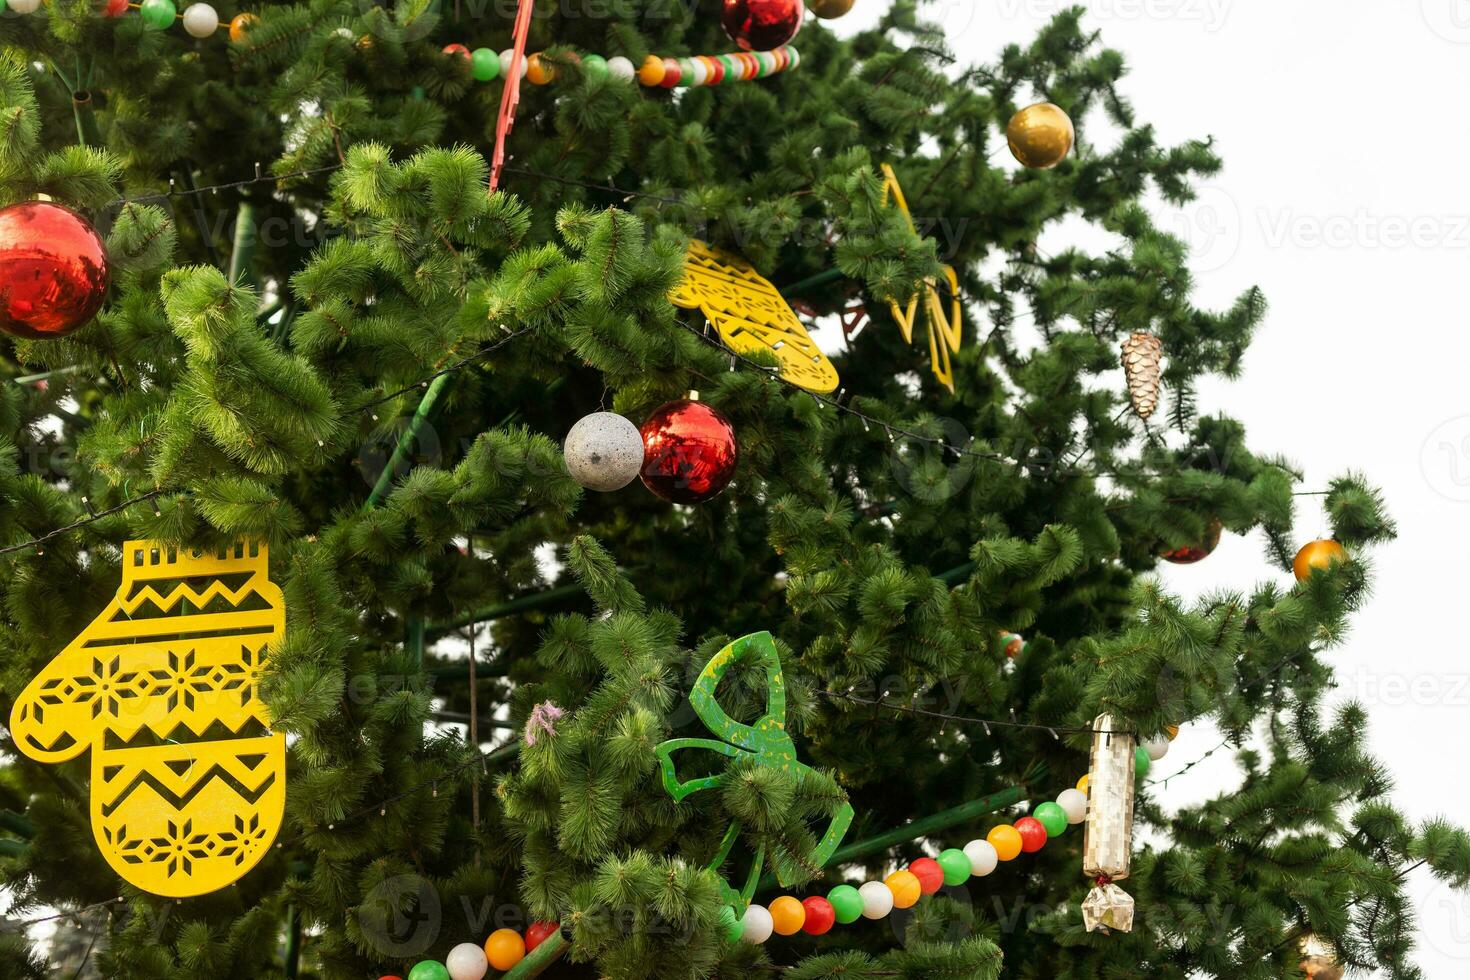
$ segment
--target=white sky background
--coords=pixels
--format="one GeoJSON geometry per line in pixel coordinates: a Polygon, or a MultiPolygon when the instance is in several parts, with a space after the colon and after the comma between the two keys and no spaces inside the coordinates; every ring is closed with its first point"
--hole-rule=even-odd
{"type": "MultiPolygon", "coordinates": [[[[1470,84],[1470,0],[1346,0],[1331,4],[1231,0],[1092,0],[1086,21],[1131,67],[1122,89],[1166,145],[1212,136],[1227,165],[1188,209],[1155,208],[1163,227],[1193,243],[1198,303],[1219,309],[1252,284],[1262,286],[1272,306],[1236,382],[1207,381],[1200,388],[1200,412],[1222,411],[1244,422],[1256,453],[1284,455],[1305,469],[1309,491],[1351,468],[1382,488],[1401,532],[1397,541],[1374,550],[1375,592],[1344,647],[1330,654],[1342,685],[1339,700],[1356,698],[1370,710],[1370,748],[1397,776],[1394,800],[1411,819],[1470,813],[1465,737],[1470,714],[1470,661],[1466,651],[1464,553],[1470,534],[1470,334],[1463,296],[1470,251],[1470,118],[1458,104],[1470,84]]],[[[937,0],[928,9],[964,65],[992,59],[1007,43],[1025,43],[1065,4],[1057,0],[937,0]]],[[[1422,870],[1410,878],[1421,916],[1419,963],[1433,980],[1470,976],[1470,899],[1448,891],[1422,870]]],[[[1226,536],[1216,553],[1200,565],[1166,570],[1167,586],[1186,596],[1290,578],[1269,565],[1261,539],[1226,536]]],[[[1187,805],[1235,786],[1233,762],[1223,753],[1168,786],[1164,802],[1187,805]]],[[[1185,731],[1155,775],[1168,775],[1219,743],[1214,729],[1198,723],[1185,731]]],[[[874,24],[884,0],[858,0],[852,14],[830,25],[844,33],[874,24]]],[[[1298,513],[1305,533],[1315,537],[1322,514],[1317,498],[1301,498],[1298,513]]]]}

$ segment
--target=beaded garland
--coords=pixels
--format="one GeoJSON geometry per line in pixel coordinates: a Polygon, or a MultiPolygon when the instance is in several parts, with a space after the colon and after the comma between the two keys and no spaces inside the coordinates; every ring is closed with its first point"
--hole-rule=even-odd
{"type": "MultiPolygon", "coordinates": [[[[679,58],[650,55],[639,66],[623,56],[607,58],[594,54],[569,54],[592,77],[609,77],[628,82],[636,81],[646,87],[663,88],[714,86],[727,82],[756,80],[796,68],[800,63],[800,53],[790,45],[763,52],[738,52],[712,56],[704,55],[679,58]]],[[[471,66],[472,78],[487,83],[510,72],[509,51],[497,54],[486,48],[471,50],[462,43],[444,45],[443,53],[465,59],[471,66]]],[[[548,85],[557,78],[557,66],[541,53],[528,55],[523,64],[522,77],[534,85],[548,85]]]]}

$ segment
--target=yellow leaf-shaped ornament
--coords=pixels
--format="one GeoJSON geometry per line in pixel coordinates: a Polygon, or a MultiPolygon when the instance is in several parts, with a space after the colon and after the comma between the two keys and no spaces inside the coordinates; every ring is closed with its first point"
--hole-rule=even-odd
{"type": "Polygon", "coordinates": [[[149,893],[178,898],[207,894],[237,881],[261,860],[280,830],[285,802],[285,735],[272,733],[258,686],[268,649],[284,633],[285,607],[281,590],[269,580],[267,546],[245,542],[219,553],[180,553],[146,540],[124,544],[122,582],[113,600],[25,689],[12,711],[11,730],[16,746],[31,759],[60,764],[91,751],[90,817],[95,840],[110,866],[127,882],[149,893]]]}
{"type": "Polygon", "coordinates": [[[760,351],[774,354],[779,360],[781,377],[814,393],[825,394],[836,390],[840,380],[835,367],[813,340],[798,317],[776,288],[740,257],[696,240],[691,242],[686,258],[684,278],[670,296],[671,302],[682,308],[700,310],[716,328],[723,342],[739,355],[760,351]]]}

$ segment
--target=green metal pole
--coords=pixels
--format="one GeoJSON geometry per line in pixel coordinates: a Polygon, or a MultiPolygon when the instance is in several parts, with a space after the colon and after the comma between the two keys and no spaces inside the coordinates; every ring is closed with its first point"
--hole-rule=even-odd
{"type": "Polygon", "coordinates": [[[242,201],[237,211],[233,242],[227,278],[232,285],[255,286],[252,265],[258,236],[254,205],[248,201],[242,201]]]}
{"type": "Polygon", "coordinates": [[[27,853],[29,845],[23,842],[9,839],[0,839],[0,856],[7,857],[18,857],[27,853]]]}
{"type": "Polygon", "coordinates": [[[72,104],[79,145],[86,146],[101,146],[103,142],[97,122],[93,104],[89,91],[72,92],[72,104]]]}
{"type": "Polygon", "coordinates": [[[431,629],[455,629],[475,623],[488,622],[526,611],[542,608],[562,600],[581,595],[583,591],[580,585],[568,585],[541,592],[517,597],[498,605],[443,621],[435,621],[430,624],[431,629]]]}
{"type": "Polygon", "coordinates": [[[939,574],[935,577],[949,585],[954,586],[970,576],[978,567],[977,563],[973,561],[939,574]]]}
{"type": "Polygon", "coordinates": [[[570,949],[570,944],[562,933],[558,932],[545,940],[518,964],[502,976],[501,980],[520,980],[538,976],[548,967],[563,956],[570,949]]]}
{"type": "Polygon", "coordinates": [[[407,456],[409,448],[419,435],[450,381],[451,374],[441,374],[432,381],[420,402],[408,427],[401,435],[387,464],[377,480],[363,508],[369,510],[375,507],[386,494],[393,481],[397,468],[407,456]]]}
{"type": "MultiPolygon", "coordinates": [[[[885,851],[895,846],[933,835],[1003,808],[1017,804],[1028,798],[1029,792],[1025,786],[1015,786],[937,814],[922,818],[906,825],[839,848],[827,863],[828,867],[847,863],[885,851]]],[[[774,874],[768,874],[759,882],[758,891],[777,887],[778,883],[774,874]]]]}
{"type": "Polygon", "coordinates": [[[293,901],[288,907],[287,932],[284,956],[284,967],[285,975],[288,980],[295,980],[299,975],[299,963],[301,943],[301,927],[299,909],[293,901]]]}
{"type": "Polygon", "coordinates": [[[806,290],[840,280],[845,277],[840,269],[833,268],[803,280],[781,288],[780,292],[785,296],[798,296],[806,290]]]}
{"type": "Polygon", "coordinates": [[[33,823],[24,816],[11,810],[0,810],[0,828],[11,832],[28,840],[33,839],[37,829],[33,823]]]}

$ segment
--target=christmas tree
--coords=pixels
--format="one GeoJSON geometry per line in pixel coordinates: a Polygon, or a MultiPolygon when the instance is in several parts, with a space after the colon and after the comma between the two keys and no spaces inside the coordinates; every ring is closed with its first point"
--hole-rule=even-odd
{"type": "MultiPolygon", "coordinates": [[[[1347,967],[1417,978],[1403,877],[1415,866],[1470,885],[1470,838],[1449,823],[1409,824],[1392,804],[1390,774],[1362,749],[1369,718],[1357,705],[1328,712],[1333,651],[1368,593],[1372,546],[1394,535],[1383,501],[1357,476],[1306,486],[1288,461],[1252,454],[1240,424],[1196,406],[1197,379],[1238,373],[1266,301],[1252,286],[1224,311],[1193,306],[1187,249],[1150,220],[1147,195],[1179,203],[1222,165],[1207,140],[1165,147],[1134,113],[1121,59],[1066,11],[1031,44],[973,66],[959,62],[913,0],[895,0],[877,28],[842,39],[813,17],[785,47],[799,7],[774,0],[623,2],[195,4],[12,0],[0,24],[0,357],[0,687],[9,724],[0,787],[3,976],[232,977],[589,977],[1331,977],[1347,967]],[[1205,560],[1221,533],[1265,532],[1268,580],[1186,605],[1159,586],[1159,562],[1205,560]],[[1145,775],[1179,726],[1217,726],[1239,783],[1185,808],[1145,775]],[[1087,225],[1108,247],[1040,249],[1042,233],[1087,225]],[[1333,539],[1308,545],[1293,517],[1322,503],[1333,539]]],[[[826,17],[852,4],[809,0],[826,17]]]]}

